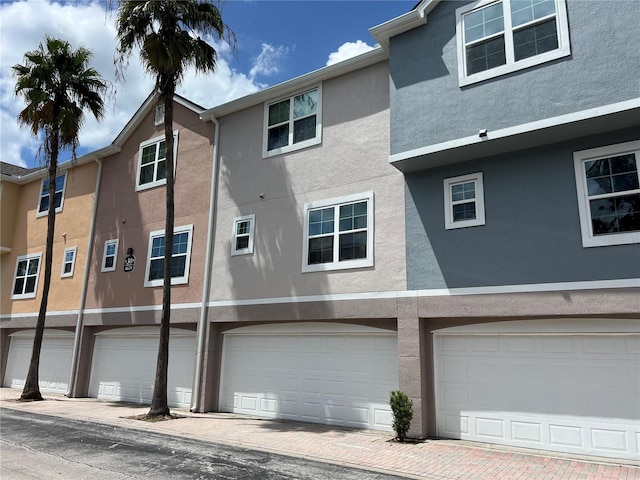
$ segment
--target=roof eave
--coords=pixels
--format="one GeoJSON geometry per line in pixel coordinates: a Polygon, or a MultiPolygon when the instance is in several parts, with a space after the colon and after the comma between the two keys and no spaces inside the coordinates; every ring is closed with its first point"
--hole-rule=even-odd
{"type": "Polygon", "coordinates": [[[441,0],[422,0],[414,9],[409,12],[379,25],[370,28],[369,32],[384,49],[388,50],[390,38],[418,27],[427,23],[427,16],[441,0]]]}

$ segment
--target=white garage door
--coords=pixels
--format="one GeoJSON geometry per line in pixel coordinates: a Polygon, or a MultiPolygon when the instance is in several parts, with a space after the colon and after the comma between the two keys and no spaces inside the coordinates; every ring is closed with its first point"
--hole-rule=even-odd
{"type": "MultiPolygon", "coordinates": [[[[39,388],[42,393],[59,393],[63,394],[67,392],[70,375],[74,337],[73,332],[57,330],[45,330],[41,351],[39,366],[39,388]]],[[[10,335],[9,353],[4,380],[4,386],[19,389],[24,388],[31,357],[35,332],[33,329],[14,333],[10,335]]]]}
{"type": "Polygon", "coordinates": [[[238,328],[224,334],[220,409],[224,411],[267,417],[391,431],[392,416],[388,405],[390,391],[398,389],[397,334],[387,330],[351,325],[308,323],[304,324],[272,325],[238,328]]]}
{"type": "MultiPolygon", "coordinates": [[[[112,401],[125,401],[144,404],[150,404],[152,400],[159,342],[159,327],[134,327],[106,331],[96,334],[92,363],[89,391],[89,396],[112,401]]],[[[168,377],[168,406],[186,408],[190,407],[196,349],[195,332],[179,329],[171,329],[168,377]]]]}
{"type": "Polygon", "coordinates": [[[530,321],[501,323],[452,328],[434,332],[437,423],[439,436],[572,453],[618,458],[638,459],[640,443],[640,321],[591,320],[558,322],[530,321]]]}

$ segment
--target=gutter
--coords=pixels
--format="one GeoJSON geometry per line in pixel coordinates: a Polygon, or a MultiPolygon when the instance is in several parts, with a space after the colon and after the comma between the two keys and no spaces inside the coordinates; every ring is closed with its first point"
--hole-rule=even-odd
{"type": "Polygon", "coordinates": [[[213,153],[213,161],[211,183],[207,240],[207,244],[205,260],[205,267],[202,296],[202,303],[197,330],[197,345],[194,386],[190,411],[195,412],[203,411],[203,403],[201,400],[201,389],[203,373],[204,369],[205,345],[207,326],[207,308],[210,292],[212,261],[214,250],[215,218],[215,212],[217,192],[217,185],[219,169],[219,150],[220,126],[218,120],[212,115],[205,117],[199,117],[204,121],[211,120],[215,126],[213,153]]]}
{"type": "Polygon", "coordinates": [[[92,246],[95,233],[95,225],[96,221],[99,196],[103,163],[99,158],[93,158],[98,164],[98,171],[96,180],[95,197],[91,222],[86,259],[82,290],[74,337],[74,343],[72,353],[71,369],[68,389],[64,396],[73,398],[76,385],[76,376],[78,368],[78,353],[80,345],[80,339],[82,331],[83,320],[89,276],[89,270],[92,251],[92,246]]]}

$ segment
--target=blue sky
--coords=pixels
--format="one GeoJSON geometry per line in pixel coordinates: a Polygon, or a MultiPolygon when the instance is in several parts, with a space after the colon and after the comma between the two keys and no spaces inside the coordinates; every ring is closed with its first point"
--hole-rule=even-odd
{"type": "MultiPolygon", "coordinates": [[[[371,49],[376,42],[367,31],[372,27],[406,13],[416,4],[417,0],[298,0],[282,1],[260,0],[228,0],[221,5],[224,22],[236,33],[237,43],[235,53],[224,43],[214,43],[219,56],[218,69],[213,75],[203,76],[188,72],[178,93],[207,108],[214,106],[288,80],[371,49]]],[[[104,77],[114,83],[116,94],[107,103],[107,117],[98,124],[88,116],[80,137],[81,154],[104,147],[112,141],[151,91],[153,79],[145,75],[135,57],[125,72],[126,84],[115,82],[113,59],[115,31],[112,17],[104,12],[104,2],[36,0],[11,1],[0,0],[0,159],[5,162],[28,167],[38,166],[43,161],[35,155],[40,142],[32,138],[27,130],[19,127],[15,118],[24,106],[13,94],[14,86],[10,66],[24,62],[24,53],[37,47],[47,33],[68,40],[74,48],[81,44],[95,52],[92,64],[104,77]]]]}

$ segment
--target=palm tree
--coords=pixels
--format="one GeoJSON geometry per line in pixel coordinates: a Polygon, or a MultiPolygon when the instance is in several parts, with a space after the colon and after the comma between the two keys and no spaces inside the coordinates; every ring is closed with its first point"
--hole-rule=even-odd
{"type": "Polygon", "coordinates": [[[171,293],[171,259],[174,241],[174,172],[173,101],[176,87],[182,80],[186,69],[193,67],[199,72],[205,73],[214,71],[217,63],[217,51],[199,35],[213,36],[219,40],[229,34],[229,38],[233,38],[233,34],[223,22],[220,11],[212,1],[197,0],[130,1],[118,0],[117,5],[116,23],[118,42],[116,64],[122,67],[135,49],[139,49],[143,65],[148,73],[155,77],[155,92],[158,96],[158,104],[164,106],[164,124],[166,148],[166,206],[164,275],[159,347],[153,397],[148,415],[153,416],[169,415],[167,396],[167,381],[169,346],[171,293]]]}
{"type": "MultiPolygon", "coordinates": [[[[102,96],[107,89],[107,84],[95,69],[87,67],[93,52],[81,46],[75,52],[67,41],[47,36],[44,45],[40,43],[38,49],[25,53],[25,64],[12,66],[13,75],[16,80],[15,95],[23,98],[27,105],[18,115],[18,123],[29,128],[34,136],[44,138],[39,151],[48,165],[48,177],[49,199],[55,199],[56,177],[60,149],[70,149],[74,159],[79,142],[79,133],[84,121],[84,110],[88,109],[99,121],[104,116],[104,104],[102,96]]],[[[25,400],[42,400],[39,385],[38,371],[51,278],[54,230],[55,226],[55,202],[49,200],[43,290],[29,368],[21,398],[25,400]]]]}

